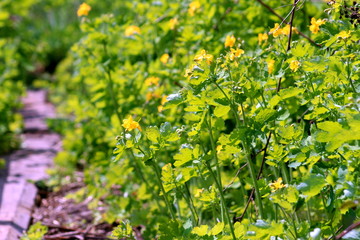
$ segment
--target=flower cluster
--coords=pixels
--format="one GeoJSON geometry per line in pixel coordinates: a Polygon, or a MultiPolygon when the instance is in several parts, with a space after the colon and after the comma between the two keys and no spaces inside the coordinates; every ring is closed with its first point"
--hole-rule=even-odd
{"type": "Polygon", "coordinates": [[[158,77],[147,77],[149,78],[145,79],[145,85],[148,86],[154,85],[158,86],[159,84],[159,82],[160,78],[158,77]]]}
{"type": "Polygon", "coordinates": [[[235,45],[236,39],[233,35],[230,36],[229,34],[226,38],[225,43],[225,47],[233,47],[235,45]]]}
{"type": "Polygon", "coordinates": [[[311,24],[309,28],[312,33],[315,34],[319,32],[320,30],[320,28],[318,28],[326,22],[327,21],[319,19],[317,20],[314,18],[311,19],[311,24]]]}
{"type": "Polygon", "coordinates": [[[300,68],[301,64],[300,62],[296,60],[292,60],[290,63],[290,69],[294,72],[295,72],[300,68]]]}
{"type": "Polygon", "coordinates": [[[346,32],[348,31],[342,31],[336,36],[339,38],[341,38],[345,40],[345,39],[350,38],[351,34],[351,31],[346,32]]]}
{"type": "Polygon", "coordinates": [[[198,54],[194,57],[194,61],[198,62],[201,61],[205,60],[208,65],[210,65],[212,62],[214,57],[212,56],[214,55],[208,54],[207,55],[206,49],[205,51],[204,49],[200,51],[200,54],[198,54]]]}
{"type": "Polygon", "coordinates": [[[141,31],[139,27],[137,26],[132,25],[132,26],[127,27],[125,31],[125,36],[128,37],[129,37],[135,34],[141,34],[141,31]]]}
{"type": "Polygon", "coordinates": [[[171,20],[170,18],[169,25],[170,29],[173,30],[174,30],[179,23],[179,22],[177,18],[172,18],[171,20]]]}
{"type": "Polygon", "coordinates": [[[232,61],[236,58],[240,57],[243,53],[244,55],[244,50],[242,49],[238,49],[240,48],[235,49],[231,48],[230,50],[229,59],[232,61]]]}
{"type": "Polygon", "coordinates": [[[161,100],[161,105],[158,106],[158,112],[162,112],[163,110],[164,105],[168,100],[167,99],[167,95],[164,95],[161,100]]]}
{"type": "Polygon", "coordinates": [[[268,39],[268,34],[266,33],[259,33],[258,36],[258,40],[259,46],[263,41],[267,41],[268,39]]]}
{"type": "Polygon", "coordinates": [[[137,130],[142,131],[141,127],[138,122],[133,120],[132,115],[131,117],[130,115],[128,119],[124,119],[123,122],[122,126],[128,131],[134,130],[135,129],[139,129],[137,130]]]}
{"type": "Polygon", "coordinates": [[[148,102],[153,99],[156,99],[161,98],[162,90],[160,89],[158,89],[152,92],[148,92],[146,95],[146,101],[148,102]]]}
{"type": "Polygon", "coordinates": [[[190,3],[189,6],[188,12],[190,16],[194,16],[196,11],[201,7],[201,5],[199,1],[194,1],[190,3]]]}
{"type": "Polygon", "coordinates": [[[167,64],[170,57],[169,54],[166,53],[164,54],[160,57],[160,61],[164,64],[167,64]]]}
{"type": "Polygon", "coordinates": [[[91,9],[91,8],[88,4],[84,3],[82,3],[79,7],[77,11],[77,15],[80,17],[81,16],[87,16],[89,12],[91,9]]]}
{"type": "MultiPolygon", "coordinates": [[[[284,28],[280,28],[280,26],[277,22],[274,27],[275,28],[270,29],[270,32],[269,33],[273,35],[273,37],[277,38],[278,37],[282,35],[289,35],[290,33],[290,26],[288,23],[284,28]]],[[[297,33],[298,32],[296,28],[294,27],[292,27],[292,31],[293,33],[297,33]]]]}
{"type": "Polygon", "coordinates": [[[270,183],[269,185],[272,190],[270,191],[274,192],[279,189],[287,187],[286,186],[286,185],[282,183],[282,179],[281,177],[277,179],[278,180],[273,183],[270,183]]]}
{"type": "Polygon", "coordinates": [[[274,70],[275,60],[271,59],[267,60],[268,73],[271,74],[275,71],[274,70]]]}

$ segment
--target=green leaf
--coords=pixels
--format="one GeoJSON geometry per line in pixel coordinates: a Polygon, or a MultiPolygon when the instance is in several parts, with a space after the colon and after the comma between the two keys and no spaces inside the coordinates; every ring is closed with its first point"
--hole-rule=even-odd
{"type": "Polygon", "coordinates": [[[179,139],[180,139],[176,131],[176,127],[173,128],[169,122],[164,122],[166,123],[161,124],[160,129],[160,134],[163,139],[170,142],[175,141],[179,139]]]}
{"type": "Polygon", "coordinates": [[[214,111],[214,115],[217,117],[222,117],[226,115],[230,110],[231,109],[230,106],[220,105],[216,106],[216,107],[214,111]]]}
{"type": "Polygon", "coordinates": [[[281,234],[283,234],[284,230],[283,228],[283,224],[280,223],[276,223],[275,221],[270,224],[268,223],[263,220],[257,220],[255,224],[250,225],[250,230],[254,232],[256,232],[255,233],[254,239],[269,239],[270,236],[277,236],[281,234]]]}
{"type": "Polygon", "coordinates": [[[284,100],[292,97],[299,96],[306,90],[298,88],[290,87],[289,88],[282,90],[279,92],[279,96],[280,96],[282,100],[284,100]]]}
{"type": "Polygon", "coordinates": [[[207,235],[208,230],[208,226],[206,225],[202,225],[198,227],[194,227],[194,230],[193,228],[192,233],[197,235],[199,236],[203,236],[207,235]]]}
{"type": "Polygon", "coordinates": [[[255,116],[255,121],[261,123],[266,123],[268,120],[273,118],[277,112],[276,110],[267,108],[268,109],[261,109],[259,113],[255,116]]]}
{"type": "Polygon", "coordinates": [[[237,222],[234,224],[235,236],[238,238],[243,237],[245,233],[246,229],[245,231],[245,226],[239,222],[237,222]]]}
{"type": "Polygon", "coordinates": [[[215,236],[216,235],[223,231],[224,227],[225,226],[223,222],[221,222],[217,223],[210,231],[210,234],[215,236]]]}
{"type": "Polygon", "coordinates": [[[324,131],[317,134],[316,140],[320,142],[327,142],[326,149],[327,151],[331,152],[342,146],[346,142],[354,140],[360,140],[360,120],[352,119],[348,119],[348,124],[350,128],[348,129],[343,128],[341,124],[337,122],[325,121],[327,122],[318,123],[318,128],[324,131]]]}
{"type": "Polygon", "coordinates": [[[177,168],[176,171],[176,182],[179,184],[177,185],[182,185],[184,184],[192,178],[198,176],[197,171],[192,167],[188,167],[184,168],[177,168]]]}
{"type": "Polygon", "coordinates": [[[174,164],[177,168],[178,167],[192,160],[192,149],[190,148],[185,147],[180,149],[180,153],[174,155],[174,159],[177,160],[174,164]]]}
{"type": "Polygon", "coordinates": [[[161,173],[162,177],[161,178],[164,183],[163,185],[164,185],[165,192],[167,192],[175,188],[176,186],[174,183],[175,181],[174,172],[170,162],[162,167],[162,171],[161,173]]]}
{"type": "Polygon", "coordinates": [[[151,141],[157,143],[159,142],[160,136],[160,132],[158,128],[159,127],[153,126],[151,126],[147,128],[145,133],[147,138],[151,141]]]}
{"type": "Polygon", "coordinates": [[[318,175],[312,174],[311,174],[302,182],[297,186],[297,189],[303,193],[305,195],[309,197],[311,197],[315,196],[320,193],[322,189],[326,184],[326,182],[325,177],[319,174],[318,175]]]}
{"type": "Polygon", "coordinates": [[[184,100],[181,94],[179,93],[175,93],[177,94],[171,94],[168,96],[167,96],[166,100],[167,100],[164,105],[163,107],[164,111],[166,109],[170,109],[168,108],[174,107],[178,105],[184,101],[184,100]]]}

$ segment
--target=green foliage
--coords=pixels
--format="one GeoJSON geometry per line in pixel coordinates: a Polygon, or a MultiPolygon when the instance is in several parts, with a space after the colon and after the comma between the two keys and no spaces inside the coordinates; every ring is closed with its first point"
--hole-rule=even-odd
{"type": "Polygon", "coordinates": [[[25,235],[21,237],[21,240],[42,240],[45,234],[47,233],[48,229],[47,227],[41,224],[41,222],[36,222],[38,223],[33,224],[29,229],[25,235]]]}
{"type": "MultiPolygon", "coordinates": [[[[346,18],[340,20],[341,9],[346,8],[345,0],[327,4],[316,1],[302,1],[298,3],[293,23],[295,28],[289,42],[290,26],[273,27],[280,21],[257,1],[126,1],[111,4],[111,11],[107,7],[108,1],[88,1],[92,9],[87,16],[81,16],[75,29],[82,29],[73,36],[78,39],[56,70],[56,81],[51,85],[52,99],[57,104],[63,120],[58,123],[63,139],[64,150],[55,158],[58,174],[67,175],[79,167],[84,170],[86,188],[84,194],[93,197],[90,206],[96,206],[101,201],[108,209],[102,216],[103,220],[122,223],[112,232],[115,238],[134,238],[135,227],[142,225],[141,235],[146,239],[316,239],[331,238],[359,219],[359,108],[359,77],[360,35],[358,27],[346,18]],[[304,34],[314,40],[303,39],[304,34]]],[[[282,16],[291,17],[291,6],[282,1],[263,1],[282,16]]]]}

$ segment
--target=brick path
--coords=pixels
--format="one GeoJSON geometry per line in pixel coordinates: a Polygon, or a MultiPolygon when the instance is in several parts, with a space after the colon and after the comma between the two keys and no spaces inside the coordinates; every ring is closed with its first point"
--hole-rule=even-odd
{"type": "Polygon", "coordinates": [[[29,180],[36,181],[47,178],[46,169],[52,166],[52,160],[55,155],[61,148],[61,141],[59,135],[53,133],[48,130],[45,119],[55,117],[55,112],[54,108],[51,104],[46,102],[46,92],[43,90],[29,90],[26,98],[23,99],[24,107],[21,112],[24,118],[25,126],[22,136],[22,145],[20,149],[7,156],[2,156],[7,160],[6,168],[0,170],[0,240],[13,240],[18,239],[22,232],[27,229],[30,221],[32,209],[34,205],[37,189],[29,180]]]}

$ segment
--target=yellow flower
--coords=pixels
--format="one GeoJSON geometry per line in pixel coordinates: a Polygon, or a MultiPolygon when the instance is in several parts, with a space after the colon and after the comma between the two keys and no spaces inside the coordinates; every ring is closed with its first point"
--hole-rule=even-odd
{"type": "Polygon", "coordinates": [[[179,22],[177,18],[172,18],[171,20],[170,18],[169,25],[170,29],[173,30],[174,30],[179,23],[179,22]]]}
{"type": "Polygon", "coordinates": [[[240,57],[243,53],[244,55],[244,50],[242,49],[237,49],[239,48],[235,49],[231,48],[230,50],[231,50],[230,56],[230,60],[233,61],[234,59],[240,57]]]}
{"type": "Polygon", "coordinates": [[[311,19],[311,24],[309,28],[312,33],[315,34],[319,32],[320,30],[320,28],[318,28],[326,22],[327,21],[319,19],[317,20],[314,18],[311,19]]]}
{"type": "Polygon", "coordinates": [[[274,69],[275,60],[271,59],[267,61],[268,67],[268,73],[271,74],[273,73],[274,69]]]}
{"type": "Polygon", "coordinates": [[[199,198],[203,192],[205,190],[203,189],[196,189],[195,192],[194,197],[199,198]]]}
{"type": "Polygon", "coordinates": [[[206,53],[206,50],[202,49],[204,50],[201,50],[200,54],[198,54],[194,57],[194,61],[200,61],[205,60],[208,65],[210,65],[213,60],[213,55],[209,54],[206,53]]]}
{"type": "MultiPolygon", "coordinates": [[[[285,35],[289,35],[290,33],[290,25],[288,24],[283,28],[282,29],[282,34],[285,35]]],[[[292,32],[298,33],[297,29],[294,27],[292,27],[292,32]]]]}
{"type": "Polygon", "coordinates": [[[164,105],[168,100],[167,99],[167,95],[164,95],[161,100],[161,105],[164,105]]]}
{"type": "Polygon", "coordinates": [[[235,45],[236,39],[232,34],[232,36],[228,35],[226,38],[225,43],[225,47],[233,47],[235,45]]]}
{"type": "Polygon", "coordinates": [[[278,178],[278,180],[273,183],[270,183],[269,185],[272,190],[270,191],[274,192],[279,189],[284,188],[287,186],[282,183],[282,178],[280,178],[282,177],[278,178]]]}
{"type": "Polygon", "coordinates": [[[268,35],[266,33],[262,34],[264,33],[260,33],[258,34],[258,38],[259,46],[262,42],[263,41],[267,41],[268,39],[268,35]]]}
{"type": "Polygon", "coordinates": [[[275,38],[284,33],[283,32],[283,31],[280,27],[278,23],[276,23],[274,27],[275,28],[270,29],[270,34],[272,34],[275,38]]]}
{"type": "Polygon", "coordinates": [[[290,69],[294,72],[295,72],[300,68],[301,64],[299,61],[295,60],[294,60],[290,62],[290,69]]]}
{"type": "Polygon", "coordinates": [[[351,33],[350,35],[351,31],[345,32],[347,31],[342,31],[337,35],[338,37],[339,38],[346,39],[350,37],[351,35],[351,33]]]}
{"type": "Polygon", "coordinates": [[[220,154],[223,148],[223,146],[222,145],[218,145],[216,148],[217,154],[220,154]]]}
{"type": "Polygon", "coordinates": [[[163,105],[159,105],[157,108],[159,113],[163,111],[163,105]]]}
{"type": "Polygon", "coordinates": [[[159,85],[158,83],[160,79],[161,78],[155,77],[148,77],[145,81],[145,85],[148,86],[154,85],[158,86],[159,85]]]}
{"type": "Polygon", "coordinates": [[[79,7],[77,11],[77,15],[80,17],[81,16],[87,16],[89,12],[91,9],[91,8],[88,4],[84,3],[82,3],[79,7]]]}
{"type": "Polygon", "coordinates": [[[233,50],[235,49],[231,49],[231,51],[235,56],[236,57],[240,57],[243,53],[244,55],[244,51],[245,50],[241,49],[236,48],[238,49],[233,50]]]}
{"type": "Polygon", "coordinates": [[[189,6],[188,12],[190,16],[194,16],[195,13],[197,9],[199,9],[201,6],[199,1],[194,1],[190,3],[189,6]]]}
{"type": "Polygon", "coordinates": [[[153,97],[153,93],[152,92],[148,92],[146,95],[146,101],[149,102],[153,97]]]}
{"type": "Polygon", "coordinates": [[[131,36],[135,34],[141,34],[141,31],[139,27],[137,26],[132,25],[132,26],[127,27],[125,31],[125,36],[127,37],[131,36]]]}
{"type": "Polygon", "coordinates": [[[169,59],[169,54],[166,53],[164,54],[160,57],[160,61],[164,64],[168,64],[167,63],[169,59]]]}
{"type": "Polygon", "coordinates": [[[164,105],[168,100],[167,99],[167,95],[164,95],[161,100],[161,104],[162,105],[158,106],[158,112],[162,112],[163,111],[163,107],[164,105]]]}
{"type": "Polygon", "coordinates": [[[137,122],[132,119],[132,115],[131,117],[130,115],[128,119],[124,119],[123,122],[122,126],[128,131],[135,130],[133,129],[137,129],[141,131],[142,131],[142,130],[138,122],[137,122]]]}

